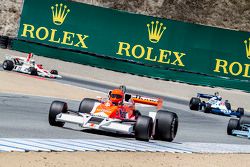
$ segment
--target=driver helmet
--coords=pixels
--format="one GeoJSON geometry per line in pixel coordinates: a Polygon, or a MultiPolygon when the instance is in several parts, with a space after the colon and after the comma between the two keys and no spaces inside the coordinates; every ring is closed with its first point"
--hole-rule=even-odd
{"type": "Polygon", "coordinates": [[[109,100],[114,104],[118,105],[118,104],[123,102],[124,96],[124,92],[122,90],[118,89],[115,89],[111,91],[109,96],[109,100]]]}
{"type": "Polygon", "coordinates": [[[219,100],[222,100],[222,97],[221,96],[217,96],[218,101],[219,100]]]}
{"type": "Polygon", "coordinates": [[[33,65],[35,65],[35,60],[30,60],[30,63],[33,65]]]}
{"type": "Polygon", "coordinates": [[[217,100],[222,100],[222,98],[219,94],[219,92],[215,92],[215,94],[213,95],[215,95],[217,100]]]}

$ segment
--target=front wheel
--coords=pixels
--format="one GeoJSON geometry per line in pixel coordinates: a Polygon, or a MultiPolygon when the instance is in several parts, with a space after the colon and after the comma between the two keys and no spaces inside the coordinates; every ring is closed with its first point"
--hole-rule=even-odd
{"type": "Polygon", "coordinates": [[[14,65],[13,61],[9,60],[5,60],[3,63],[3,69],[6,70],[10,71],[13,70],[14,66],[14,65]]]}
{"type": "Polygon", "coordinates": [[[32,67],[30,67],[29,70],[30,70],[30,74],[36,76],[38,75],[37,70],[36,68],[32,67]]]}
{"type": "Polygon", "coordinates": [[[212,109],[211,104],[206,104],[204,111],[204,113],[211,113],[212,109]]]}
{"type": "Polygon", "coordinates": [[[198,111],[200,109],[200,105],[201,101],[200,98],[192,97],[189,104],[189,108],[192,110],[194,110],[198,111]]]}
{"type": "Polygon", "coordinates": [[[63,122],[56,121],[56,116],[59,114],[63,113],[67,113],[68,108],[67,103],[59,101],[53,101],[50,107],[49,114],[48,118],[49,122],[50,125],[53,126],[63,127],[65,123],[63,122]]]}
{"type": "Polygon", "coordinates": [[[239,120],[237,119],[231,118],[229,121],[227,128],[227,134],[229,135],[233,135],[232,132],[234,130],[238,130],[239,128],[239,120]]]}
{"type": "Polygon", "coordinates": [[[81,102],[79,106],[79,113],[85,113],[89,114],[92,110],[94,107],[96,102],[101,102],[95,99],[88,98],[84,98],[81,102]]]}
{"type": "Polygon", "coordinates": [[[134,128],[135,130],[135,136],[136,140],[149,141],[150,138],[152,134],[153,125],[153,121],[151,117],[145,116],[139,116],[137,120],[134,128]]]}
{"type": "Polygon", "coordinates": [[[157,139],[165,141],[169,141],[169,142],[173,141],[177,133],[178,127],[178,118],[177,114],[169,111],[159,110],[157,113],[155,123],[155,130],[154,139],[157,139]]]}

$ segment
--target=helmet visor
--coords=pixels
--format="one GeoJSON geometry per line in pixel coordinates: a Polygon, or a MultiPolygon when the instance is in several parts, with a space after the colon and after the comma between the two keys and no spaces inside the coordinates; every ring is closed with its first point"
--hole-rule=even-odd
{"type": "Polygon", "coordinates": [[[111,94],[111,96],[110,94],[111,98],[121,99],[122,97],[122,95],[116,94],[111,94]]]}

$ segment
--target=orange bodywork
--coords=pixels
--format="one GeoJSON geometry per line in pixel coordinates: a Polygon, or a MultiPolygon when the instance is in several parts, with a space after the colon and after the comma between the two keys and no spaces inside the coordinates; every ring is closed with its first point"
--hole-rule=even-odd
{"type": "MultiPolygon", "coordinates": [[[[136,110],[135,107],[135,103],[137,103],[155,106],[159,109],[162,107],[162,103],[163,103],[162,99],[158,98],[150,98],[139,96],[135,95],[137,96],[131,96],[131,99],[127,102],[123,104],[116,105],[114,104],[109,100],[103,102],[99,105],[97,107],[93,114],[96,115],[104,116],[108,118],[125,119],[135,119],[134,111],[136,110]]],[[[101,101],[100,98],[99,100],[101,101]]]]}
{"type": "Polygon", "coordinates": [[[137,96],[133,96],[132,99],[135,103],[145,104],[155,106],[158,108],[156,109],[161,109],[163,104],[163,100],[159,98],[155,99],[153,98],[149,98],[136,95],[137,96]]]}
{"type": "Polygon", "coordinates": [[[132,103],[129,105],[125,104],[121,105],[115,105],[110,101],[106,101],[108,102],[102,103],[96,108],[96,109],[94,113],[96,115],[102,114],[104,113],[106,117],[110,118],[125,119],[133,119],[134,117],[134,113],[135,107],[134,103],[132,103]]]}

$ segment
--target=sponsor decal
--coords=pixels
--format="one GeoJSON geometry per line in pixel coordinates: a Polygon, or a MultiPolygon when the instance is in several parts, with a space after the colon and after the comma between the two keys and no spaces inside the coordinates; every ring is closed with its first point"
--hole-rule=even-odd
{"type": "MultiPolygon", "coordinates": [[[[169,50],[167,49],[155,49],[152,47],[148,46],[144,46],[141,44],[137,44],[133,45],[128,42],[127,42],[122,41],[118,42],[118,51],[117,49],[116,55],[122,56],[133,57],[133,58],[148,61],[155,62],[163,64],[169,64],[175,66],[184,67],[185,65],[183,59],[184,57],[185,59],[186,54],[181,52],[169,50]]],[[[156,46],[157,43],[159,43],[163,36],[164,32],[167,28],[164,24],[157,21],[155,22],[153,21],[148,24],[147,23],[148,36],[148,40],[156,46]]]]}
{"type": "MultiPolygon", "coordinates": [[[[235,61],[236,62],[230,62],[227,60],[220,59],[216,59],[215,67],[213,71],[217,73],[232,74],[230,75],[237,76],[241,76],[245,78],[250,78],[249,72],[250,64],[245,63],[243,64],[239,62],[235,61]]],[[[249,60],[250,58],[250,37],[249,39],[244,41],[246,52],[246,56],[249,60]]]]}
{"type": "Polygon", "coordinates": [[[23,23],[21,26],[22,31],[21,36],[25,38],[32,39],[36,39],[40,41],[45,41],[48,43],[55,43],[63,45],[72,46],[78,48],[88,49],[87,40],[89,37],[89,35],[81,34],[73,32],[71,32],[67,30],[63,30],[63,24],[65,24],[65,20],[69,19],[71,10],[67,7],[69,6],[63,5],[62,3],[60,4],[56,4],[52,6],[51,7],[52,20],[56,27],[36,26],[27,23],[23,23]]]}
{"type": "Polygon", "coordinates": [[[246,56],[249,60],[250,58],[250,37],[249,39],[244,41],[246,50],[246,56]]]}

